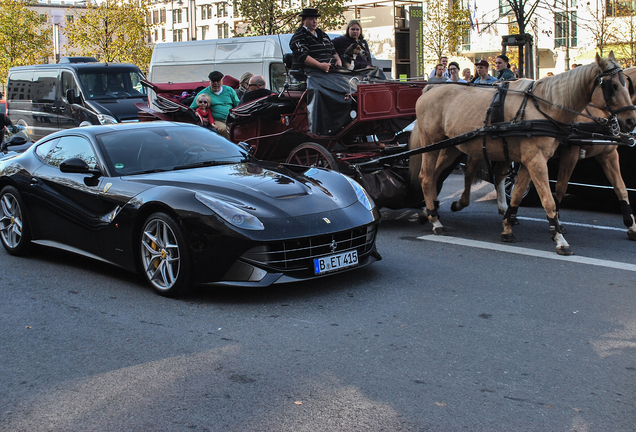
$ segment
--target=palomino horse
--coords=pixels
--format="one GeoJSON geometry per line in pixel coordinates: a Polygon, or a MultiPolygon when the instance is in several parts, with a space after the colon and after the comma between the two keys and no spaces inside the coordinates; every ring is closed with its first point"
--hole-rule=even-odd
{"type": "MultiPolygon", "coordinates": [[[[636,125],[636,114],[622,76],[622,71],[611,52],[608,59],[596,58],[596,62],[549,78],[536,81],[522,79],[510,83],[504,110],[504,121],[516,118],[523,111],[526,120],[548,119],[557,125],[569,125],[590,102],[615,113],[622,131],[631,131],[636,125]]],[[[557,253],[563,255],[573,254],[563,235],[548,181],[547,160],[554,154],[559,141],[551,136],[537,136],[513,136],[503,140],[485,136],[458,145],[445,151],[444,160],[439,160],[440,150],[425,152],[420,157],[411,156],[412,176],[417,172],[427,204],[434,203],[433,208],[427,207],[427,214],[435,234],[443,234],[445,230],[438,217],[436,184],[439,174],[455,157],[459,151],[468,155],[475,165],[486,156],[492,161],[511,161],[522,163],[534,183],[548,218],[551,236],[556,243],[557,253]]],[[[411,148],[418,148],[479,129],[483,124],[496,89],[488,86],[474,86],[438,85],[426,87],[416,104],[417,121],[410,142],[411,148]]],[[[508,210],[504,216],[502,240],[507,241],[512,239],[512,227],[515,219],[508,210]]],[[[513,199],[519,194],[518,203],[524,189],[517,188],[513,193],[513,199]]]]}
{"type": "MultiPolygon", "coordinates": [[[[618,145],[591,145],[579,146],[573,145],[569,147],[562,146],[560,150],[559,170],[554,195],[558,214],[559,205],[566,193],[569,180],[579,159],[593,157],[600,163],[619,200],[623,217],[623,221],[627,229],[627,235],[630,240],[636,240],[636,221],[630,204],[627,190],[620,171],[618,145]]],[[[636,66],[623,71],[624,75],[629,79],[627,84],[630,92],[632,103],[636,104],[636,91],[634,91],[634,82],[636,82],[636,66]]],[[[528,186],[530,179],[528,172],[521,167],[514,186],[524,190],[528,186]]],[[[609,114],[591,104],[585,109],[585,113],[597,117],[604,117],[609,114]]],[[[520,203],[511,200],[510,211],[515,214],[520,203]]],[[[576,121],[584,122],[589,120],[585,117],[580,117],[576,121]]]]}

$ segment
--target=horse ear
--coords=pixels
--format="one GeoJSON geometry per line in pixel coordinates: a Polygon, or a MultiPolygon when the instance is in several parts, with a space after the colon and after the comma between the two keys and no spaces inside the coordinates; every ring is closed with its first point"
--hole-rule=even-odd
{"type": "Polygon", "coordinates": [[[599,67],[603,68],[603,60],[597,52],[596,54],[596,62],[599,67]]]}
{"type": "Polygon", "coordinates": [[[615,56],[613,52],[613,50],[611,50],[608,56],[608,59],[614,62],[616,62],[616,60],[615,56]]]}

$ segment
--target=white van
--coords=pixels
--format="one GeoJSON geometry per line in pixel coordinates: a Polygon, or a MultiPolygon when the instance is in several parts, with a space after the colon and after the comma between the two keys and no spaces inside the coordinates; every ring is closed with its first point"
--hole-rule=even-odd
{"type": "Polygon", "coordinates": [[[267,36],[246,37],[165,43],[157,44],[154,48],[151,60],[148,79],[152,82],[158,83],[203,81],[207,83],[209,73],[214,70],[218,70],[225,74],[239,79],[243,73],[250,72],[264,77],[268,87],[275,91],[282,90],[285,80],[285,70],[283,62],[283,54],[290,51],[289,42],[292,35],[271,35],[267,36]]]}
{"type": "MultiPolygon", "coordinates": [[[[289,44],[292,34],[275,35],[205,40],[183,42],[161,43],[155,46],[152,55],[148,79],[152,82],[159,83],[195,82],[200,81],[207,83],[209,73],[214,69],[238,79],[245,71],[264,76],[268,88],[279,93],[284,88],[285,78],[285,68],[283,62],[283,53],[292,53],[289,44]]],[[[390,61],[374,60],[374,64],[381,66],[386,75],[390,76],[390,61]]],[[[339,35],[329,35],[333,38],[339,35]]]]}

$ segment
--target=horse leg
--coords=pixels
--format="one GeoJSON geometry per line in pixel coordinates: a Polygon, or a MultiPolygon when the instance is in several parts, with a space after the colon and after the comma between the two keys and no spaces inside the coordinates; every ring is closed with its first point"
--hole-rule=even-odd
{"type": "Polygon", "coordinates": [[[467,161],[465,166],[464,179],[464,189],[459,200],[455,201],[451,205],[451,211],[455,212],[460,211],[466,207],[470,205],[470,199],[471,187],[475,177],[475,173],[483,161],[481,159],[477,159],[473,157],[469,157],[467,161]]]}
{"type": "Polygon", "coordinates": [[[547,165],[547,160],[541,156],[535,156],[534,158],[522,162],[526,167],[538,193],[547,216],[549,223],[549,227],[552,240],[556,243],[556,252],[560,255],[572,255],[573,253],[563,234],[563,229],[559,221],[555,201],[550,189],[547,165]]]}
{"type": "Polygon", "coordinates": [[[445,234],[445,230],[439,219],[439,202],[437,196],[437,177],[441,171],[437,169],[439,155],[440,151],[424,152],[421,158],[421,168],[419,174],[419,178],[426,203],[434,203],[432,208],[427,204],[426,213],[428,220],[433,226],[433,234],[445,234]]]}
{"type": "Polygon", "coordinates": [[[523,194],[529,185],[531,178],[529,173],[525,165],[520,165],[515,181],[515,184],[512,192],[511,201],[504,214],[503,219],[503,231],[500,236],[502,241],[512,243],[516,242],[517,240],[512,231],[512,227],[518,223],[517,216],[518,209],[523,198],[523,194]]]}
{"type": "Polygon", "coordinates": [[[636,240],[636,221],[630,204],[628,194],[620,170],[618,150],[615,147],[614,150],[595,156],[601,165],[608,179],[612,185],[619,200],[623,217],[624,224],[628,229],[627,233],[630,240],[636,240]]]}
{"type": "MultiPolygon", "coordinates": [[[[554,196],[557,215],[560,217],[560,204],[567,191],[569,179],[570,179],[573,172],[580,157],[581,150],[580,146],[573,146],[569,148],[561,147],[559,166],[557,179],[554,196]]],[[[564,226],[562,229],[562,234],[566,234],[567,232],[564,226]]]]}
{"type": "Polygon", "coordinates": [[[508,209],[508,205],[506,201],[505,192],[505,180],[508,174],[509,170],[508,164],[500,161],[496,163],[494,170],[494,180],[497,199],[498,212],[500,215],[504,215],[508,209]]]}

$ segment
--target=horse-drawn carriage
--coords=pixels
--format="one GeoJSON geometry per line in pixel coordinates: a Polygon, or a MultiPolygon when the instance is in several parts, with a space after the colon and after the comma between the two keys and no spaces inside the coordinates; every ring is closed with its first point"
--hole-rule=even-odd
{"type": "MultiPolygon", "coordinates": [[[[426,83],[422,81],[401,82],[374,79],[367,71],[347,73],[331,73],[311,80],[318,88],[301,84],[287,84],[281,93],[258,99],[232,109],[228,118],[228,127],[231,141],[249,143],[255,157],[264,160],[333,169],[355,178],[364,184],[378,205],[390,207],[420,206],[422,194],[416,187],[413,197],[408,195],[408,160],[393,160],[390,167],[370,167],[364,171],[355,169],[357,164],[379,157],[401,152],[406,148],[408,133],[400,133],[415,120],[415,104],[426,83]]],[[[182,97],[201,87],[202,83],[157,83],[143,82],[157,95],[152,104],[160,111],[140,105],[140,121],[161,119],[197,123],[197,117],[182,97]]]]}

